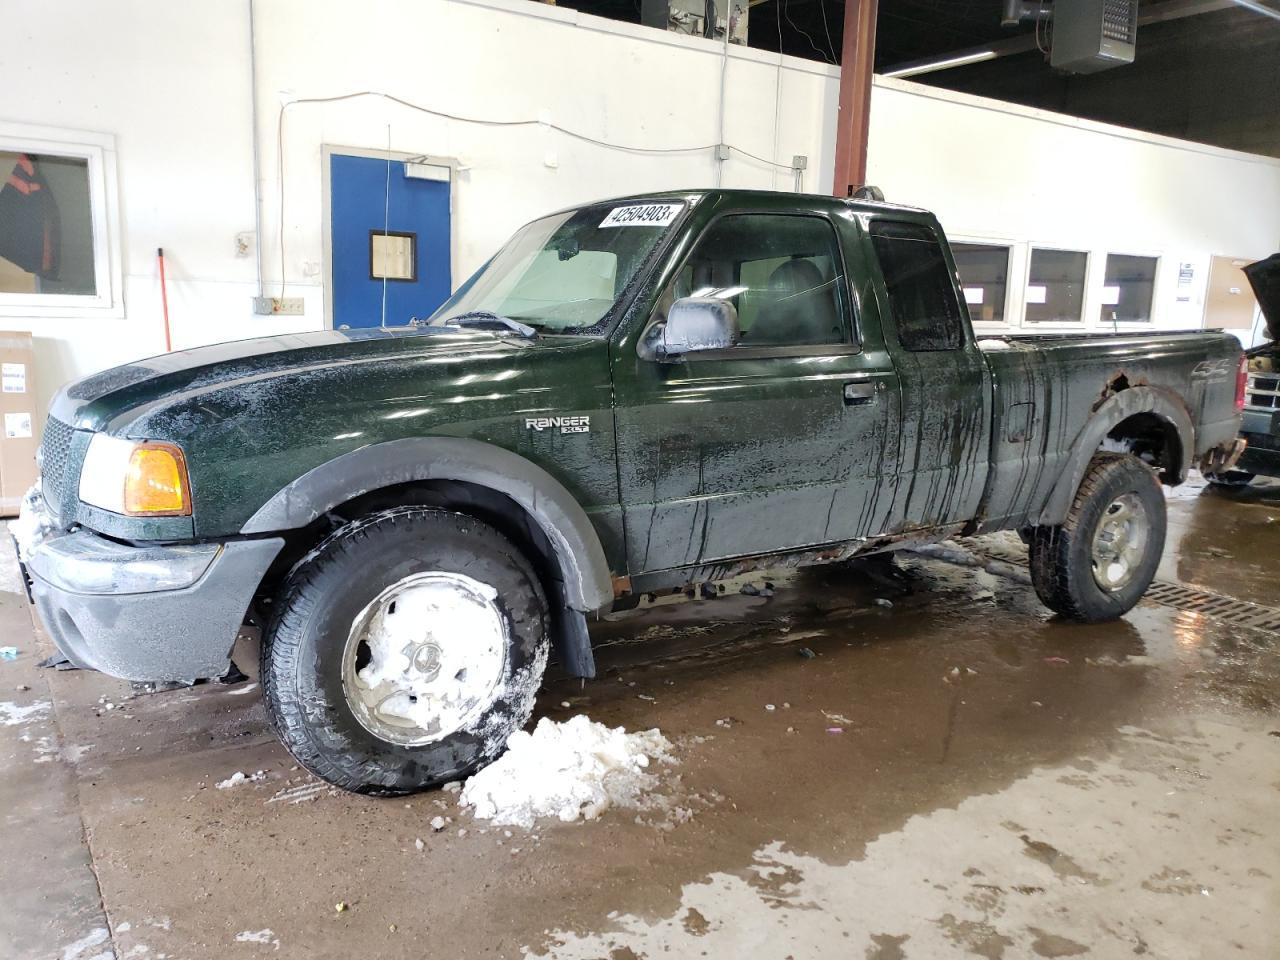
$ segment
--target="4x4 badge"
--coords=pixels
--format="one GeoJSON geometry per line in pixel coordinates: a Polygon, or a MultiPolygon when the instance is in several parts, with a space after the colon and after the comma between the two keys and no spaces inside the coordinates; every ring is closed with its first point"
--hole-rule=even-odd
{"type": "Polygon", "coordinates": [[[585,415],[577,416],[564,416],[525,418],[526,429],[542,432],[549,429],[553,430],[559,428],[560,433],[565,434],[586,433],[590,432],[590,417],[585,415]]]}

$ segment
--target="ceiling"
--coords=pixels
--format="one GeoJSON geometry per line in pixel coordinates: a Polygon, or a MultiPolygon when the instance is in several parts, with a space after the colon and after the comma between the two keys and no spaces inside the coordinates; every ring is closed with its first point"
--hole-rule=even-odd
{"type": "MultiPolygon", "coordinates": [[[[1037,49],[979,64],[918,75],[914,81],[1222,146],[1280,156],[1280,21],[1235,6],[1140,27],[1135,63],[1083,77],[1056,73],[1037,49]]],[[[1032,21],[1013,28],[1001,27],[1001,0],[879,0],[874,69],[881,73],[902,64],[1018,37],[1032,41],[1036,27],[1032,21]]],[[[751,0],[748,38],[750,47],[831,63],[839,62],[844,12],[844,0],[751,0]]],[[[561,5],[629,22],[640,22],[640,0],[558,0],[561,5]]],[[[1143,0],[1139,10],[1145,20],[1161,9],[1193,0],[1143,0]]],[[[1261,0],[1279,10],[1280,0],[1261,0]]]]}

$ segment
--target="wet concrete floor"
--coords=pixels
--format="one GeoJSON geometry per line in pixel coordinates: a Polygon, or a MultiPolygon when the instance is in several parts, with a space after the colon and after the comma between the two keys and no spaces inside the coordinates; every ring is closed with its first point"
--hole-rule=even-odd
{"type": "MultiPolygon", "coordinates": [[[[0,958],[77,960],[251,957],[859,958],[1280,957],[1280,660],[1276,634],[1145,601],[1120,623],[1087,627],[1052,620],[1027,586],[974,570],[902,555],[894,567],[825,568],[777,578],[773,595],[667,602],[612,617],[593,627],[601,680],[548,679],[537,712],[560,719],[582,712],[611,725],[661,728],[676,744],[677,765],[664,769],[655,804],[644,811],[609,810],[600,821],[505,831],[473,820],[443,791],[396,801],[341,795],[297,769],[268,733],[254,683],[131,698],[125,684],[91,673],[36,670],[48,646],[34,636],[23,597],[0,591],[1,644],[19,647],[17,661],[0,661],[0,958]],[[263,776],[228,790],[214,785],[239,771],[263,776]],[[439,814],[452,819],[440,833],[428,825],[439,814]]],[[[1280,485],[1229,495],[1193,487],[1170,498],[1170,539],[1161,576],[1280,609],[1280,485]]]]}

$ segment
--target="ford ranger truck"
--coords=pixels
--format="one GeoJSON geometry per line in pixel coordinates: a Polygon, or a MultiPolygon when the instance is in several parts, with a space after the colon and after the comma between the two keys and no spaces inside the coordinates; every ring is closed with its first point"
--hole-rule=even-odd
{"type": "Polygon", "coordinates": [[[424,323],[270,337],[186,350],[118,367],[66,385],[52,401],[42,443],[42,480],[25,501],[20,545],[41,622],[73,663],[134,681],[188,681],[225,674],[233,641],[245,621],[262,625],[260,679],[272,727],[298,762],[334,786],[389,796],[460,778],[499,755],[509,735],[527,722],[551,651],[571,676],[594,676],[587,618],[647,592],[775,565],[830,561],[985,531],[1020,530],[1029,542],[1033,583],[1041,601],[1068,620],[1101,621],[1123,616],[1149,587],[1166,535],[1163,485],[1181,484],[1191,466],[1225,473],[1239,453],[1241,346],[1222,331],[977,340],[942,229],[929,212],[886,203],[714,189],[609,200],[551,214],[525,225],[424,323]]]}

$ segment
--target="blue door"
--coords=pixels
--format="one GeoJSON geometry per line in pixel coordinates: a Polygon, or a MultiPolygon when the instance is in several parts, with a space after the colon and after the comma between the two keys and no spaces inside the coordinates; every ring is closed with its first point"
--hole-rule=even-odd
{"type": "Polygon", "coordinates": [[[377,327],[384,321],[383,304],[385,290],[385,323],[390,326],[407,324],[412,317],[427,318],[451,293],[450,190],[449,182],[408,177],[404,161],[332,154],[330,158],[332,283],[333,325],[337,327],[377,327]]]}

